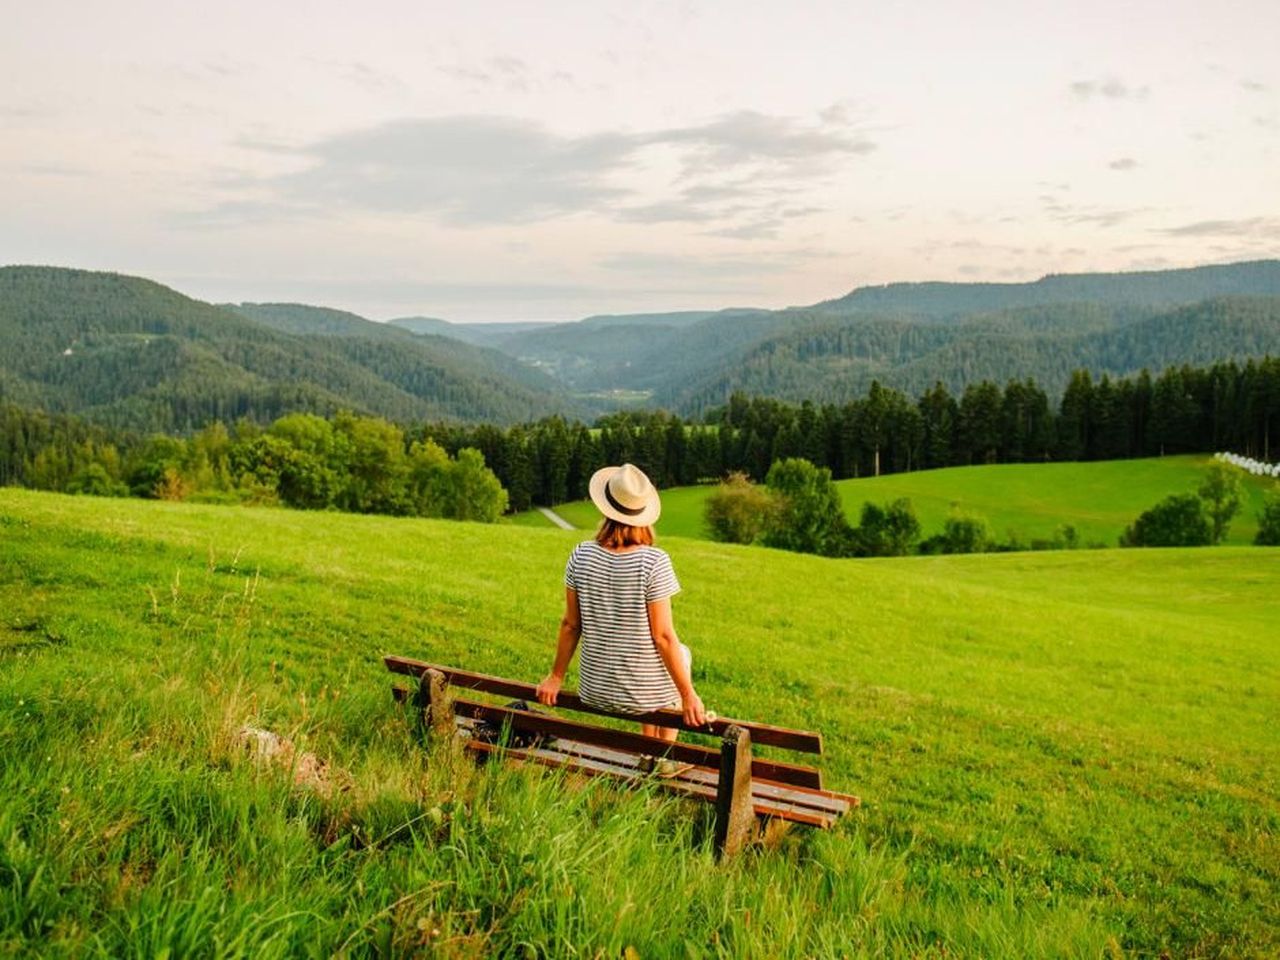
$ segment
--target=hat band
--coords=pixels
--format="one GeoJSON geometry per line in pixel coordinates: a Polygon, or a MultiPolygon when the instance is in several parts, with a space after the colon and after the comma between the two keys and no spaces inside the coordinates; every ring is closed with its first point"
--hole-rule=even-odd
{"type": "Polygon", "coordinates": [[[609,505],[621,513],[628,516],[637,516],[645,511],[646,507],[634,508],[629,508],[624,506],[615,499],[609,488],[609,484],[606,483],[604,489],[605,498],[609,505]]]}

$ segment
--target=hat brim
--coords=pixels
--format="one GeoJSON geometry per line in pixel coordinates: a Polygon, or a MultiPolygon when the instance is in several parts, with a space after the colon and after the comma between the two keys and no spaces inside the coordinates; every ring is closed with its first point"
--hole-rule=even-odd
{"type": "Polygon", "coordinates": [[[610,504],[606,495],[606,486],[610,479],[622,468],[617,466],[608,466],[596,471],[591,478],[589,484],[589,494],[592,501],[604,516],[626,525],[635,526],[650,526],[658,521],[661,511],[661,505],[657,489],[653,489],[640,513],[632,515],[624,513],[610,504]]]}

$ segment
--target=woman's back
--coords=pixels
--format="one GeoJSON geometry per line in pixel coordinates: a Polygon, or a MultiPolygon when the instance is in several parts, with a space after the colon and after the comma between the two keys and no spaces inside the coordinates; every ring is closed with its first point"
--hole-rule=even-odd
{"type": "Polygon", "coordinates": [[[576,591],[581,616],[580,695],[589,704],[622,712],[638,712],[680,705],[681,697],[654,644],[646,604],[672,596],[680,590],[668,555],[657,547],[643,546],[617,551],[607,549],[595,541],[586,541],[575,547],[566,566],[565,585],[576,591]]]}

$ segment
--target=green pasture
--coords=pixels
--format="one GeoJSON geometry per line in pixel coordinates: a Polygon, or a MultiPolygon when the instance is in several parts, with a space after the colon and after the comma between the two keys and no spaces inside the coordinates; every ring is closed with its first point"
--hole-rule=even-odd
{"type": "MultiPolygon", "coordinates": [[[[1082,541],[1115,546],[1122,531],[1143,511],[1170,494],[1194,491],[1212,458],[1206,456],[1188,455],[1159,458],[1077,463],[1017,464],[950,468],[836,482],[849,520],[856,524],[864,502],[885,503],[904,496],[912,501],[926,536],[939,531],[954,506],[986,517],[996,538],[1007,542],[1015,534],[1024,544],[1036,538],[1052,539],[1058,527],[1066,522],[1075,525],[1082,541]]],[[[703,520],[704,503],[714,486],[674,488],[662,491],[663,513],[657,529],[661,535],[707,537],[703,520]]],[[[1229,532],[1227,543],[1251,544],[1265,490],[1280,487],[1274,480],[1256,478],[1240,472],[1247,496],[1229,532]]],[[[595,527],[599,514],[588,500],[557,505],[556,512],[583,530],[595,527]]],[[[519,515],[519,522],[546,527],[550,523],[536,511],[519,515]]]]}
{"type": "Polygon", "coordinates": [[[1082,551],[844,561],[664,536],[685,590],[674,600],[677,629],[694,651],[696,684],[716,712],[823,730],[829,783],[862,796],[865,805],[830,833],[797,832],[722,866],[712,859],[705,807],[534,772],[474,767],[442,750],[426,758],[391,701],[380,655],[395,651],[534,681],[549,664],[562,597],[562,564],[581,533],[394,518],[71,497],[0,489],[0,956],[855,957],[1268,957],[1280,954],[1280,551],[1249,547],[1082,551]],[[234,736],[244,722],[283,733],[330,763],[331,792],[292,786],[289,773],[251,759],[234,736]]]}

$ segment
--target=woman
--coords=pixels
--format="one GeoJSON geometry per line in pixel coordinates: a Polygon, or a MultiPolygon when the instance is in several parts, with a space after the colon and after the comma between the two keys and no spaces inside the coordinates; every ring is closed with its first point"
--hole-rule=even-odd
{"type": "MultiPolygon", "coordinates": [[[[691,682],[691,653],[678,639],[672,621],[670,597],[681,590],[667,554],[654,546],[652,525],[660,515],[659,494],[645,474],[631,464],[597,470],[589,483],[590,497],[604,516],[595,538],[577,545],[569,558],[565,572],[566,601],[552,670],[537,687],[538,699],[543,704],[554,705],[568,667],[581,638],[579,695],[586,704],[614,712],[635,714],[662,708],[680,708],[688,725],[706,724],[706,711],[691,682]]],[[[642,723],[642,733],[674,742],[677,729],[642,723]]]]}

